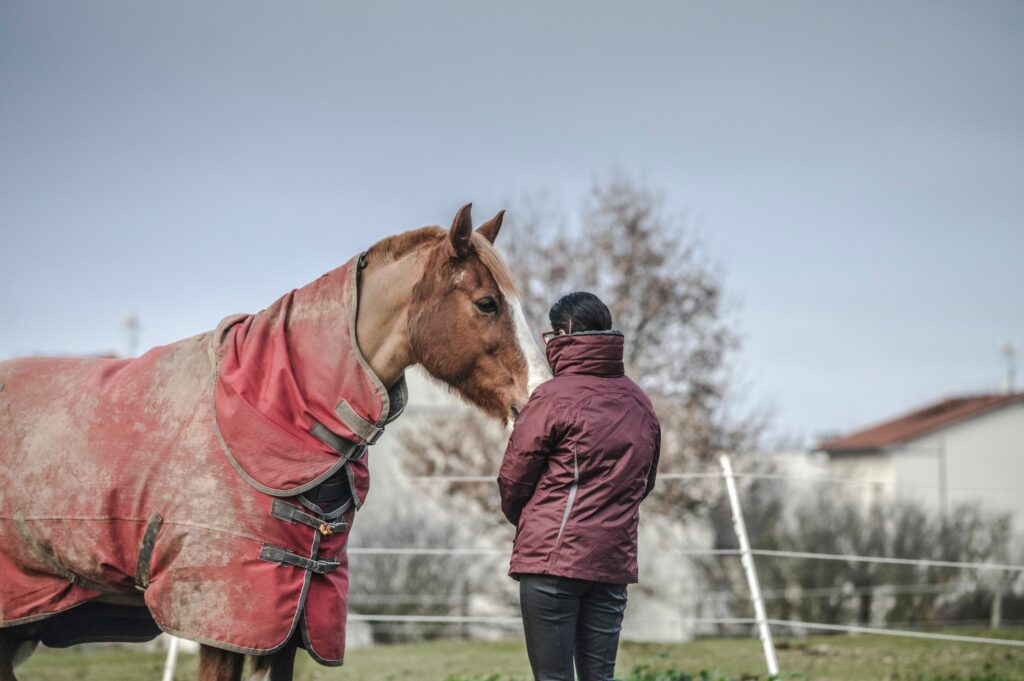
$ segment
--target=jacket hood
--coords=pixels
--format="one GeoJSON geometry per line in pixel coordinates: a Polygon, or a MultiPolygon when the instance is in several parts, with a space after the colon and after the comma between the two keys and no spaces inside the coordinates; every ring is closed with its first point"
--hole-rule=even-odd
{"type": "Polygon", "coordinates": [[[547,360],[555,376],[567,374],[582,374],[604,376],[624,376],[623,354],[624,350],[624,337],[621,331],[613,329],[604,331],[590,331],[558,336],[549,341],[546,347],[547,360]]]}

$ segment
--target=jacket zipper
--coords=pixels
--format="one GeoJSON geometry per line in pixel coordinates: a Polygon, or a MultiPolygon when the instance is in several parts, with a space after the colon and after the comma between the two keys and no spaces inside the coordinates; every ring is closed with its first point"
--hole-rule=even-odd
{"type": "Polygon", "coordinates": [[[574,503],[578,488],[579,480],[579,471],[576,446],[573,447],[573,457],[574,477],[569,491],[567,503],[556,540],[556,547],[560,540],[564,531],[571,512],[572,507],[574,503]]]}

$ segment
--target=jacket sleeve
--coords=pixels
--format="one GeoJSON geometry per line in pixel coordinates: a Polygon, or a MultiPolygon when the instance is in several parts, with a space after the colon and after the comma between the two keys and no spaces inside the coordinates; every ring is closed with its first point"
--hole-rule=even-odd
{"type": "Polygon", "coordinates": [[[646,498],[653,490],[655,486],[658,466],[660,458],[661,436],[661,431],[660,424],[655,421],[655,445],[651,465],[647,477],[646,488],[642,498],[646,498]]]}
{"type": "Polygon", "coordinates": [[[558,429],[550,399],[536,395],[527,402],[517,418],[504,455],[497,481],[501,499],[502,512],[511,523],[517,526],[523,509],[533,493],[540,477],[547,465],[547,458],[559,437],[558,429]]]}

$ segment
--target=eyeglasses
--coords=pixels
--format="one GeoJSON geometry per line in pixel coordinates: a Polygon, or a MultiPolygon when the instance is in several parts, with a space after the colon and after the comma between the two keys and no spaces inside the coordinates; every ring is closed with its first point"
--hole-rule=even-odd
{"type": "Polygon", "coordinates": [[[547,331],[540,334],[546,346],[551,340],[559,335],[559,333],[555,331],[547,331]]]}

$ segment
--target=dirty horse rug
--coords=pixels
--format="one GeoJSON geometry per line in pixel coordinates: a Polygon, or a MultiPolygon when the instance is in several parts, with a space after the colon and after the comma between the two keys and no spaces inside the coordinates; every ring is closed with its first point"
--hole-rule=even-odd
{"type": "Polygon", "coordinates": [[[149,638],[158,630],[241,653],[266,654],[281,648],[298,628],[305,648],[322,664],[342,663],[348,582],[345,548],[352,520],[370,485],[365,450],[400,413],[406,400],[404,379],[387,391],[354,342],[361,258],[356,258],[307,286],[286,295],[258,314],[228,317],[214,331],[154,349],[136,359],[25,358],[0,364],[0,627],[38,622],[41,640],[62,644],[111,636],[132,638],[131,624],[104,633],[101,612],[120,612],[125,621],[142,618],[153,632],[134,635],[149,638]],[[137,607],[117,610],[126,599],[137,607]]]}

